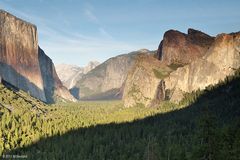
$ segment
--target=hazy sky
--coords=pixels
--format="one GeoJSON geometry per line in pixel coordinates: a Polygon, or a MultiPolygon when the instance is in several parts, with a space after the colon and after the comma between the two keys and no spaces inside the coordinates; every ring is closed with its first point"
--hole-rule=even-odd
{"type": "Polygon", "coordinates": [[[51,57],[55,63],[60,63],[75,64],[81,66],[85,65],[89,60],[97,60],[101,62],[113,56],[124,53],[143,48],[153,50],[157,49],[164,32],[170,29],[174,29],[186,32],[188,27],[198,29],[213,35],[222,32],[235,32],[240,30],[240,0],[155,0],[0,0],[0,8],[5,10],[19,17],[37,25],[39,37],[39,44],[49,57],[51,57]]]}

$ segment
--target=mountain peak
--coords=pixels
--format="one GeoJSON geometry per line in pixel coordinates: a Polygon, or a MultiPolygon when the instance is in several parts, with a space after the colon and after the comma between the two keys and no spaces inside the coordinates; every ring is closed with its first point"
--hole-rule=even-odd
{"type": "Polygon", "coordinates": [[[136,66],[131,70],[125,83],[123,98],[124,104],[127,107],[133,106],[137,104],[143,104],[146,106],[150,106],[159,105],[162,101],[167,100],[174,102],[178,102],[183,98],[185,93],[190,93],[199,89],[204,89],[208,86],[217,84],[226,77],[233,74],[235,70],[240,67],[240,57],[239,53],[240,49],[240,33],[220,34],[215,38],[204,33],[193,29],[188,29],[188,35],[175,30],[170,30],[165,33],[158,50],[159,57],[161,57],[159,61],[150,60],[151,57],[147,58],[142,58],[136,66]]]}
{"type": "Polygon", "coordinates": [[[214,37],[212,37],[200,31],[193,29],[189,28],[191,29],[188,29],[188,34],[186,34],[176,30],[168,30],[164,35],[163,39],[160,44],[159,46],[157,56],[158,54],[158,59],[165,63],[169,64],[169,65],[173,63],[178,64],[188,64],[193,61],[200,57],[205,56],[203,55],[207,52],[205,51],[210,47],[214,40],[214,37]]]}
{"type": "Polygon", "coordinates": [[[148,51],[150,50],[144,48],[139,50],[136,52],[146,53],[150,52],[148,51]]]}
{"type": "Polygon", "coordinates": [[[201,31],[191,28],[189,28],[187,32],[188,34],[192,34],[201,33],[206,35],[208,34],[204,33],[201,31]]]}
{"type": "Polygon", "coordinates": [[[81,79],[82,76],[90,71],[100,64],[100,62],[96,61],[91,61],[84,67],[80,67],[76,65],[66,64],[60,64],[56,65],[56,70],[58,75],[60,79],[67,88],[72,88],[79,79],[81,79]]]}
{"type": "Polygon", "coordinates": [[[36,29],[37,28],[36,25],[33,24],[27,21],[15,16],[15,15],[12,14],[7,11],[6,11],[2,9],[0,9],[0,15],[4,17],[10,17],[15,19],[13,20],[21,21],[19,22],[27,24],[35,28],[36,29]]]}
{"type": "Polygon", "coordinates": [[[101,63],[97,61],[91,61],[84,67],[83,68],[83,73],[85,74],[92,70],[93,69],[101,63]]]}

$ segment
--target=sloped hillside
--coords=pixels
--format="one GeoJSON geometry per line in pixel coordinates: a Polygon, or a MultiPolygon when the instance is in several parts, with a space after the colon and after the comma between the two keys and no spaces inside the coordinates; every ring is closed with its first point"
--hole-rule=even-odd
{"type": "Polygon", "coordinates": [[[10,84],[6,82],[2,82],[5,84],[0,83],[0,102],[1,110],[6,110],[10,112],[19,112],[17,111],[26,112],[33,111],[33,113],[45,113],[45,109],[43,108],[47,107],[47,105],[41,101],[32,97],[27,93],[23,91],[16,88],[10,84]]]}
{"type": "MultiPolygon", "coordinates": [[[[37,142],[42,139],[58,135],[62,135],[74,129],[83,128],[87,128],[98,124],[119,123],[132,121],[136,119],[140,119],[157,113],[160,111],[155,108],[150,109],[144,108],[133,108],[125,109],[121,101],[102,101],[90,102],[68,103],[60,103],[53,105],[46,105],[42,102],[32,97],[27,93],[26,93],[3,81],[4,85],[0,83],[0,157],[17,148],[23,148],[37,142]]],[[[41,153],[40,148],[34,153],[41,153]]],[[[39,159],[46,159],[44,156],[39,159]]],[[[46,144],[46,147],[50,145],[52,144],[46,144]]]]}
{"type": "MultiPolygon", "coordinates": [[[[158,108],[147,108],[143,107],[131,108],[121,108],[117,111],[118,105],[112,108],[106,104],[100,107],[100,103],[95,103],[95,107],[86,107],[78,113],[83,113],[87,110],[88,115],[82,114],[89,123],[94,125],[86,128],[76,128],[64,133],[60,132],[56,136],[43,138],[34,144],[6,152],[8,154],[14,154],[27,155],[29,159],[64,159],[102,159],[121,160],[150,159],[155,160],[164,159],[187,160],[209,159],[218,160],[237,160],[240,156],[239,147],[240,149],[240,106],[240,69],[234,74],[236,75],[227,78],[220,84],[208,88],[204,90],[186,94],[184,99],[179,106],[173,105],[163,105],[158,108]],[[105,122],[112,119],[114,123],[99,125],[93,122],[105,122]],[[135,120],[136,121],[124,123],[124,118],[135,120]],[[143,114],[146,119],[136,119],[143,114]],[[146,114],[146,111],[151,111],[151,114],[146,114]],[[153,116],[146,118],[149,115],[153,116]]],[[[67,122],[70,125],[79,121],[82,125],[87,123],[76,119],[81,116],[72,116],[67,122]]],[[[79,108],[74,107],[72,111],[67,113],[75,114],[79,108]]],[[[46,130],[56,130],[59,126],[52,126],[46,130]]],[[[62,116],[68,117],[64,111],[62,116]]],[[[55,113],[59,113],[58,109],[55,113]]]]}
{"type": "Polygon", "coordinates": [[[125,80],[130,69],[131,69],[135,62],[136,55],[142,53],[152,54],[155,52],[144,49],[137,51],[135,51],[130,53],[117,56],[109,59],[98,66],[86,74],[82,76],[82,77],[71,90],[72,94],[79,99],[84,100],[117,99],[121,99],[125,80]]]}

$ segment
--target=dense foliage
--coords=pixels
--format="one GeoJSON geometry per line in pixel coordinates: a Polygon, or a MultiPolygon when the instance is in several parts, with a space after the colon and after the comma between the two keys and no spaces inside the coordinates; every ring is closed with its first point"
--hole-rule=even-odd
{"type": "Polygon", "coordinates": [[[225,81],[216,86],[211,86],[203,91],[197,91],[190,94],[186,94],[185,99],[178,105],[171,104],[166,102],[156,108],[146,108],[141,106],[137,106],[132,108],[123,108],[121,101],[101,102],[85,102],[62,104],[47,106],[20,91],[14,92],[1,85],[0,88],[1,119],[0,124],[0,151],[3,156],[21,155],[25,155],[30,159],[58,159],[103,160],[107,159],[112,160],[124,160],[128,159],[137,160],[141,159],[148,160],[178,160],[237,160],[240,156],[240,82],[240,73],[238,70],[235,76],[228,77],[225,81]]]}

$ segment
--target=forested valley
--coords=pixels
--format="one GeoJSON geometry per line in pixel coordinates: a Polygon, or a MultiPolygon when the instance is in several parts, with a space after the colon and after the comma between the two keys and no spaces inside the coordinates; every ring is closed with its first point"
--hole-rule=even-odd
{"type": "Polygon", "coordinates": [[[186,94],[184,99],[178,104],[173,104],[166,101],[157,107],[150,108],[146,108],[140,105],[132,108],[124,108],[121,101],[80,102],[78,103],[63,103],[51,105],[46,105],[40,101],[33,98],[23,91],[10,89],[2,84],[0,87],[0,104],[1,109],[0,113],[1,117],[0,126],[0,152],[3,158],[13,158],[14,155],[25,155],[29,159],[57,159],[106,160],[125,160],[127,159],[160,160],[164,159],[169,160],[198,160],[202,159],[211,160],[237,160],[240,156],[240,110],[239,106],[240,102],[240,72],[238,69],[234,76],[230,76],[218,85],[214,86],[210,86],[204,90],[186,94]]]}

